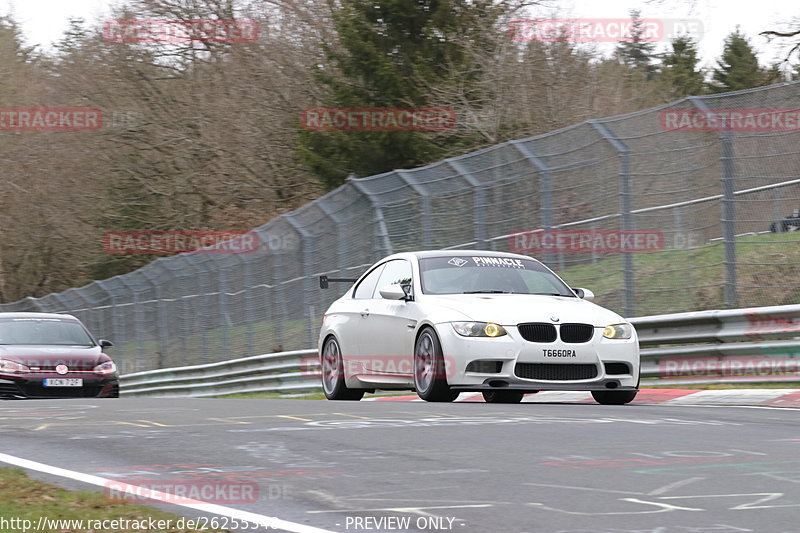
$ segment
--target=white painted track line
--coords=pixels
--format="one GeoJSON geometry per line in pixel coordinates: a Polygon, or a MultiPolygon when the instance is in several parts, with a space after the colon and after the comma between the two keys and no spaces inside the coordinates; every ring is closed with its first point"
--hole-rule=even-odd
{"type": "MultiPolygon", "coordinates": [[[[330,531],[310,526],[233,508],[181,497],[179,502],[175,502],[175,496],[162,492],[147,489],[148,498],[172,505],[176,505],[215,515],[222,516],[263,526],[267,528],[295,533],[334,533],[330,531]]],[[[0,462],[23,468],[70,479],[101,487],[105,487],[111,480],[97,476],[74,471],[0,453],[0,462]]],[[[133,490],[140,488],[135,485],[122,483],[122,486],[128,487],[133,490]]],[[[115,486],[121,485],[114,481],[115,486]]]]}

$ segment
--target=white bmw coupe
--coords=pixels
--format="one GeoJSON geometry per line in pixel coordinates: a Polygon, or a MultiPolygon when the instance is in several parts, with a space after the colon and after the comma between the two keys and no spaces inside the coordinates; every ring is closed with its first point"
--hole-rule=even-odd
{"type": "MultiPolygon", "coordinates": [[[[460,250],[399,253],[382,259],[366,271],[341,298],[333,303],[324,316],[319,338],[322,382],[325,396],[331,400],[360,400],[366,391],[412,389],[426,401],[452,401],[463,391],[481,391],[487,402],[520,403],[524,394],[547,390],[588,390],[600,404],[624,404],[632,401],[638,392],[640,359],[637,336],[633,326],[616,313],[589,302],[594,295],[588,289],[572,289],[541,262],[523,255],[496,252],[460,250]]],[[[326,288],[329,281],[349,281],[320,278],[320,285],[326,288]]]]}

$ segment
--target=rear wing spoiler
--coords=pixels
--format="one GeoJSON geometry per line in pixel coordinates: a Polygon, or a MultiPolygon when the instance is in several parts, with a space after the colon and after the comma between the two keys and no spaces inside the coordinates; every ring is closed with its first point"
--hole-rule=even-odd
{"type": "Polygon", "coordinates": [[[321,275],[319,278],[320,289],[329,289],[329,283],[340,283],[338,282],[347,283],[353,283],[357,281],[357,278],[330,278],[325,275],[321,275]]]}

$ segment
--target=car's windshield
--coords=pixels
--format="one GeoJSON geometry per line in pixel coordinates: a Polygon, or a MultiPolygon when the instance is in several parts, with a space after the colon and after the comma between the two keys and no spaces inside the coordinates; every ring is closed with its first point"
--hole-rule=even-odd
{"type": "Polygon", "coordinates": [[[490,255],[470,256],[450,256],[419,259],[423,294],[504,293],[550,295],[575,297],[574,293],[556,276],[544,266],[533,260],[490,255]]]}
{"type": "Polygon", "coordinates": [[[84,328],[78,322],[56,319],[5,318],[0,320],[0,345],[42,345],[95,346],[94,342],[84,328]]]}

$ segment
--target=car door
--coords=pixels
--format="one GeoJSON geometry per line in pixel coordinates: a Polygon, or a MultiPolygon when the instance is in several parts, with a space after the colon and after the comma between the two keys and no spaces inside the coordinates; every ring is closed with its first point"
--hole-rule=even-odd
{"type": "Polygon", "coordinates": [[[365,319],[366,329],[362,355],[368,368],[372,373],[385,374],[397,374],[412,375],[414,333],[417,320],[417,304],[412,301],[394,300],[383,298],[380,293],[381,288],[394,284],[398,284],[412,286],[412,267],[410,261],[403,259],[398,259],[387,262],[377,282],[369,308],[369,314],[365,319]]]}
{"type": "Polygon", "coordinates": [[[366,319],[369,315],[373,294],[384,267],[383,263],[373,269],[356,284],[351,298],[341,300],[337,303],[335,315],[328,318],[339,323],[335,327],[341,348],[344,368],[348,377],[364,372],[363,355],[367,349],[364,345],[369,335],[366,319]]]}

